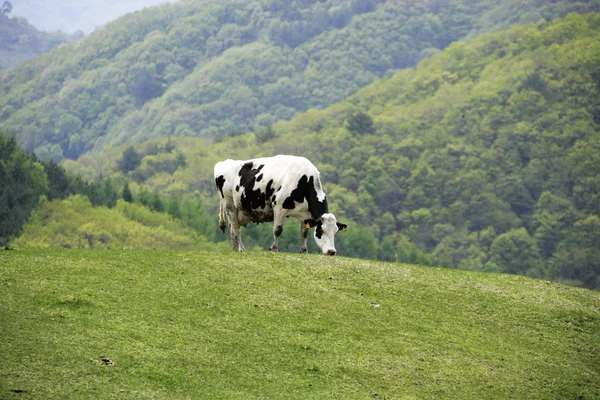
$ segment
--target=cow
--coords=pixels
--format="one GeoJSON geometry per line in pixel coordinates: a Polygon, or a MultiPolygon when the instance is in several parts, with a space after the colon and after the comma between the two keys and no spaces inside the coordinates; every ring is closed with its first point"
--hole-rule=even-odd
{"type": "Polygon", "coordinates": [[[278,252],[278,239],[283,231],[283,223],[286,217],[294,217],[300,221],[301,229],[301,253],[306,253],[308,230],[315,227],[314,238],[317,245],[324,254],[335,255],[334,237],[339,230],[345,231],[348,226],[337,221],[335,216],[329,212],[326,196],[321,186],[320,173],[310,161],[303,157],[284,155],[278,155],[273,157],[259,158],[245,161],[228,159],[217,163],[214,168],[214,177],[220,199],[219,226],[225,232],[225,213],[228,220],[232,245],[235,251],[245,251],[240,234],[240,227],[252,223],[273,222],[273,242],[269,249],[274,252],[278,252]]]}

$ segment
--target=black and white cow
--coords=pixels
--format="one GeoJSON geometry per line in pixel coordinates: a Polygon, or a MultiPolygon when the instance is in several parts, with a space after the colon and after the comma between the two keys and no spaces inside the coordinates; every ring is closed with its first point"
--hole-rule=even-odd
{"type": "Polygon", "coordinates": [[[220,199],[220,210],[219,223],[221,230],[225,233],[225,212],[228,219],[233,250],[245,251],[240,234],[240,227],[252,222],[256,223],[273,221],[273,240],[271,251],[278,251],[278,238],[283,230],[283,223],[286,217],[294,217],[301,222],[301,252],[307,252],[307,237],[309,228],[315,227],[314,237],[317,245],[324,254],[335,255],[334,236],[340,230],[346,231],[346,225],[338,222],[333,214],[329,213],[326,196],[321,186],[319,170],[306,158],[286,155],[277,156],[244,161],[236,160],[228,160],[217,163],[214,168],[214,176],[220,199]]]}

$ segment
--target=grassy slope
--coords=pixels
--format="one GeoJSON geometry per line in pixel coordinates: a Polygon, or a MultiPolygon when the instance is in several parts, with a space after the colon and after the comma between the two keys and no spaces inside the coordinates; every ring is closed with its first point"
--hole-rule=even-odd
{"type": "Polygon", "coordinates": [[[0,253],[0,398],[56,399],[105,398],[109,399],[286,398],[520,398],[598,398],[600,394],[600,293],[515,276],[473,273],[321,256],[260,253],[236,254],[153,251],[20,250],[0,253]],[[88,359],[108,358],[117,364],[112,367],[95,364],[88,359]]]}

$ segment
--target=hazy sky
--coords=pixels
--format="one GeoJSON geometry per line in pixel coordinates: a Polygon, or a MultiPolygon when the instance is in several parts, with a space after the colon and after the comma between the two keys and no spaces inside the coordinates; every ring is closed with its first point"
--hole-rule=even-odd
{"type": "Polygon", "coordinates": [[[177,1],[178,0],[9,0],[13,6],[11,17],[17,16],[26,18],[30,24],[41,30],[50,31],[60,30],[70,33],[80,30],[87,34],[97,27],[105,24],[127,13],[158,4],[177,1]]]}

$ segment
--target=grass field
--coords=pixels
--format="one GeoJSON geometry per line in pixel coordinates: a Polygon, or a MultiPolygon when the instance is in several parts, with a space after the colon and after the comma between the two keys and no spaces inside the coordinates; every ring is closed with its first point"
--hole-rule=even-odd
{"type": "Polygon", "coordinates": [[[600,293],[517,276],[485,274],[315,255],[149,251],[20,250],[0,252],[0,399],[459,399],[600,399],[600,293]]]}

